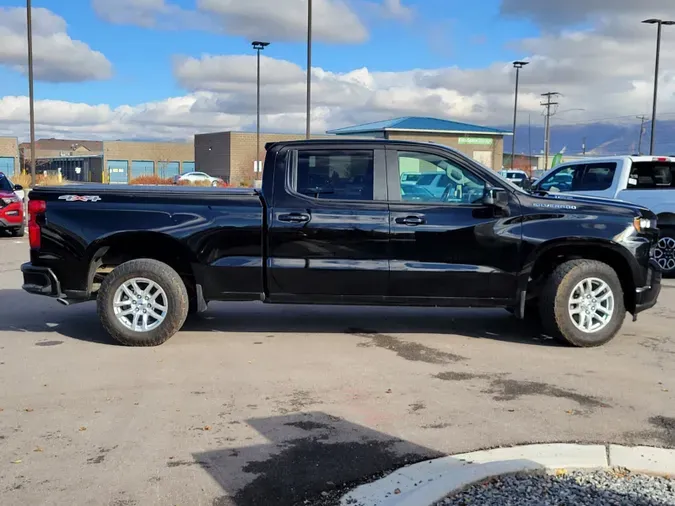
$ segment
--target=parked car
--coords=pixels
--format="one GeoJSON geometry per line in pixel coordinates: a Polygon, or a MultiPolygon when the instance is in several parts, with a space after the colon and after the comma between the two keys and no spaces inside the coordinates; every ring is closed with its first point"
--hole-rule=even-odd
{"type": "Polygon", "coordinates": [[[540,318],[547,333],[575,346],[598,346],[612,339],[622,326],[627,311],[635,315],[654,306],[660,291],[661,273],[650,255],[658,240],[655,214],[641,206],[609,200],[529,194],[454,149],[426,143],[368,139],[325,140],[280,142],[267,145],[262,190],[111,186],[92,185],[36,188],[29,195],[30,262],[22,266],[26,292],[54,297],[65,305],[96,299],[101,324],[113,338],[126,345],[147,346],[162,344],[182,327],[189,312],[204,312],[209,301],[258,301],[274,303],[505,307],[519,318],[540,318]],[[444,171],[452,182],[443,192],[447,200],[432,195],[409,201],[399,173],[417,161],[444,171]]]}
{"type": "Polygon", "coordinates": [[[210,183],[212,186],[216,187],[222,184],[223,180],[220,178],[213,177],[203,172],[189,172],[175,177],[175,181],[177,184],[181,181],[189,181],[193,183],[206,182],[210,183]]]}
{"type": "Polygon", "coordinates": [[[675,158],[669,157],[635,156],[620,156],[622,157],[592,158],[565,163],[550,171],[535,184],[535,189],[548,192],[570,192],[581,195],[615,199],[633,203],[649,208],[657,215],[661,236],[654,256],[665,275],[671,276],[675,275],[675,158]]]}
{"type": "Polygon", "coordinates": [[[402,174],[401,175],[401,184],[404,185],[415,185],[422,175],[422,173],[404,173],[402,174]]]}
{"type": "Polygon", "coordinates": [[[0,230],[4,230],[9,231],[14,237],[22,237],[24,234],[24,204],[22,199],[18,196],[16,192],[23,192],[23,188],[19,185],[14,185],[5,174],[0,172],[0,230]]]}
{"type": "Polygon", "coordinates": [[[514,184],[521,187],[525,187],[530,180],[529,175],[525,171],[519,170],[503,170],[499,172],[501,176],[507,179],[514,184]]]}

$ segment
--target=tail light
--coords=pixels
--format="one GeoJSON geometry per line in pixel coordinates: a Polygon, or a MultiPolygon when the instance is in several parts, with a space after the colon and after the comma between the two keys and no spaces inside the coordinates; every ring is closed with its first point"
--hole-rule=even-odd
{"type": "Polygon", "coordinates": [[[28,204],[28,210],[29,216],[28,223],[30,249],[39,249],[41,245],[41,230],[40,225],[38,222],[38,217],[46,212],[46,201],[38,200],[30,200],[28,204]]]}

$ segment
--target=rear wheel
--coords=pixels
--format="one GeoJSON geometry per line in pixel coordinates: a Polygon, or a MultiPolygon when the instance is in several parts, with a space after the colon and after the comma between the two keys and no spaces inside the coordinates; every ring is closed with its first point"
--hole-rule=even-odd
{"type": "Polygon", "coordinates": [[[593,347],[602,345],[610,341],[620,329],[625,317],[625,309],[621,284],[615,271],[609,265],[593,260],[572,260],[564,263],[557,267],[547,281],[540,298],[539,309],[544,329],[551,335],[571,345],[579,347],[593,347]]]}
{"type": "Polygon", "coordinates": [[[654,252],[654,258],[658,264],[662,271],[664,276],[671,277],[675,276],[675,230],[669,229],[662,229],[657,246],[654,252]]]}
{"type": "Polygon", "coordinates": [[[23,237],[25,233],[25,229],[23,225],[21,227],[10,230],[13,237],[23,237]]]}
{"type": "Polygon", "coordinates": [[[114,269],[103,281],[97,297],[97,306],[99,317],[106,331],[116,340],[122,344],[130,346],[155,346],[163,343],[180,330],[187,317],[189,301],[185,285],[176,271],[166,264],[152,259],[139,259],[127,262],[114,269]]]}

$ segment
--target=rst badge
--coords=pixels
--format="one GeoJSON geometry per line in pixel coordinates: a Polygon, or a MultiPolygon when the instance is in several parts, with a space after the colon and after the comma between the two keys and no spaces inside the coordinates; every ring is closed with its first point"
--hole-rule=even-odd
{"type": "Polygon", "coordinates": [[[70,202],[97,202],[103,200],[98,196],[90,196],[68,195],[63,195],[58,197],[59,200],[64,200],[70,202]]]}

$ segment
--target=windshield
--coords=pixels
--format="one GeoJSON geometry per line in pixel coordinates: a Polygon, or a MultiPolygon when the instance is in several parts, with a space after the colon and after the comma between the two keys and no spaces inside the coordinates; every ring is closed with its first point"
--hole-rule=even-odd
{"type": "Polygon", "coordinates": [[[14,190],[14,186],[5,175],[0,173],[0,191],[13,192],[14,190]]]}

